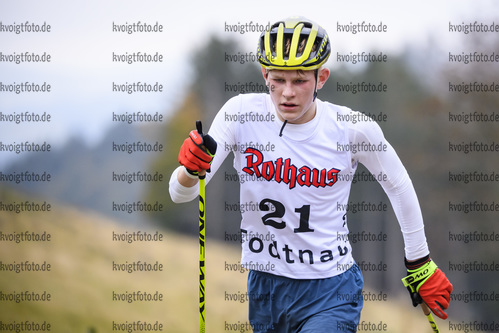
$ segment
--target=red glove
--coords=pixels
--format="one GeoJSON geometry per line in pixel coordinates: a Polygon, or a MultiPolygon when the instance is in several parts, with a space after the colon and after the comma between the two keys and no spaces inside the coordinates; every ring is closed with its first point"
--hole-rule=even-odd
{"type": "Polygon", "coordinates": [[[449,307],[450,297],[453,287],[445,275],[441,270],[437,268],[433,274],[423,283],[419,287],[419,294],[423,300],[433,312],[439,317],[443,319],[447,319],[448,315],[443,311],[449,307]]]}
{"type": "Polygon", "coordinates": [[[411,262],[405,261],[407,269],[407,276],[401,280],[409,291],[414,307],[424,301],[435,315],[443,319],[447,319],[448,315],[443,311],[449,307],[450,297],[453,287],[445,275],[430,258],[429,255],[417,261],[411,262]]]}
{"type": "Polygon", "coordinates": [[[211,136],[203,134],[200,122],[197,123],[198,130],[193,130],[189,133],[189,137],[185,140],[181,147],[178,159],[180,164],[185,166],[188,172],[193,175],[197,175],[199,171],[206,170],[209,172],[211,163],[215,154],[217,145],[215,141],[211,136]]]}

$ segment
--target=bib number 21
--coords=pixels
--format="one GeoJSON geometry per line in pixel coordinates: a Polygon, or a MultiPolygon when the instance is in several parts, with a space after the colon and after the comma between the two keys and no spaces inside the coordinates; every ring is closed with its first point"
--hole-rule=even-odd
{"type": "MultiPolygon", "coordinates": [[[[261,218],[264,224],[278,229],[284,229],[286,226],[286,222],[282,218],[286,215],[285,206],[281,202],[267,198],[262,200],[259,204],[259,209],[264,212],[271,211],[265,215],[261,218]],[[275,218],[280,219],[280,221],[276,221],[275,218]]],[[[294,229],[294,233],[308,232],[312,232],[315,230],[310,228],[309,224],[310,210],[310,205],[304,205],[299,208],[295,208],[295,213],[298,213],[300,218],[299,227],[294,229]]]]}

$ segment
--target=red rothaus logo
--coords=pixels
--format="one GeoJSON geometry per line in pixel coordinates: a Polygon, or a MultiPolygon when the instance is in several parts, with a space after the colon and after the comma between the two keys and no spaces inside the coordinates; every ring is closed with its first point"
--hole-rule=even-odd
{"type": "Polygon", "coordinates": [[[281,157],[273,161],[264,161],[264,156],[260,151],[254,148],[248,148],[243,152],[250,155],[246,155],[246,166],[241,170],[250,175],[254,175],[258,178],[263,178],[269,181],[273,180],[278,183],[282,182],[289,185],[289,189],[294,189],[296,185],[309,187],[312,186],[317,188],[335,185],[338,179],[338,174],[341,170],[334,168],[328,170],[324,169],[311,168],[307,166],[298,167],[291,163],[291,158],[284,159],[281,157]]]}

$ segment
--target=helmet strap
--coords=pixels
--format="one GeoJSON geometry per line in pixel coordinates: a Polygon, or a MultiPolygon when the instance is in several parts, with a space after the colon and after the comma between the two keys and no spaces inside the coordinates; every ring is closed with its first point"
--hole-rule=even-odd
{"type": "Polygon", "coordinates": [[[282,135],[282,133],[286,124],[287,124],[287,120],[284,120],[284,122],[279,133],[279,137],[283,136],[282,135]]]}
{"type": "Polygon", "coordinates": [[[318,73],[318,69],[315,69],[314,73],[315,77],[315,81],[314,92],[313,100],[314,102],[317,96],[317,89],[318,73]]]}

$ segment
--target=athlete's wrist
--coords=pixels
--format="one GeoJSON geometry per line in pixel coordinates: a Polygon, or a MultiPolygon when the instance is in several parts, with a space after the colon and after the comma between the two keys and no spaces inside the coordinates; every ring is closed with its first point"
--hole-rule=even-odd
{"type": "Polygon", "coordinates": [[[427,263],[431,260],[429,253],[428,255],[418,259],[414,260],[409,260],[406,258],[404,258],[404,262],[407,269],[408,270],[414,270],[421,267],[422,266],[427,263]]]}
{"type": "Polygon", "coordinates": [[[191,187],[195,186],[198,182],[198,177],[192,177],[192,175],[190,175],[185,167],[186,166],[180,166],[178,171],[177,174],[177,179],[179,184],[185,187],[191,187]]]}
{"type": "Polygon", "coordinates": [[[184,166],[183,165],[183,170],[186,176],[191,179],[197,179],[199,178],[198,173],[197,171],[192,171],[188,169],[184,166]]]}

